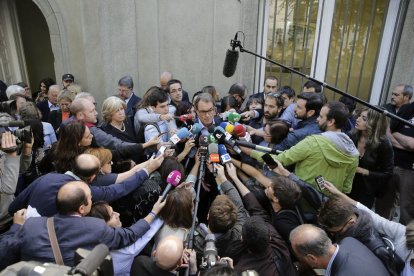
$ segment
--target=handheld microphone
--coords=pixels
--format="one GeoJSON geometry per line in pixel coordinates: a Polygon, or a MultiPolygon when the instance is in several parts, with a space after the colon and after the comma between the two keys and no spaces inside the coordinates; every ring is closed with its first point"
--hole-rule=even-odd
{"type": "Polygon", "coordinates": [[[229,114],[228,117],[228,121],[232,123],[235,123],[240,121],[241,117],[241,115],[237,113],[233,112],[229,114]]]}
{"type": "Polygon", "coordinates": [[[227,163],[231,162],[231,158],[227,151],[226,147],[224,145],[220,144],[218,146],[218,150],[220,158],[222,165],[226,164],[227,163]]]}
{"type": "Polygon", "coordinates": [[[191,114],[183,114],[185,115],[175,116],[173,117],[176,119],[177,119],[182,122],[186,122],[188,120],[193,120],[193,115],[191,114]]]}
{"type": "Polygon", "coordinates": [[[25,126],[25,122],[21,120],[17,120],[13,121],[5,122],[0,122],[0,127],[23,127],[25,126]]]}
{"type": "Polygon", "coordinates": [[[167,178],[167,183],[168,183],[165,189],[162,194],[163,199],[162,200],[163,202],[166,198],[166,196],[172,188],[177,186],[180,183],[181,179],[181,174],[178,170],[175,170],[171,171],[167,178]]]}
{"type": "Polygon", "coordinates": [[[221,117],[223,121],[227,121],[228,119],[228,115],[229,117],[230,112],[226,111],[226,112],[220,114],[220,118],[221,117]]]}
{"type": "Polygon", "coordinates": [[[235,142],[237,145],[253,149],[266,152],[273,154],[279,154],[283,152],[284,151],[276,150],[275,150],[271,148],[258,145],[247,142],[246,141],[236,140],[235,142]]]}
{"type": "MultiPolygon", "coordinates": [[[[193,137],[197,136],[201,131],[202,126],[198,123],[194,123],[196,124],[192,125],[190,129],[192,136],[193,137]]],[[[197,152],[197,148],[195,145],[194,148],[193,146],[187,156],[187,160],[185,163],[185,168],[187,168],[189,162],[192,157],[193,159],[197,152]]]]}
{"type": "Polygon", "coordinates": [[[229,123],[225,122],[221,122],[219,126],[223,128],[224,130],[226,128],[229,123]]]}
{"type": "Polygon", "coordinates": [[[244,140],[248,142],[252,141],[251,140],[250,135],[248,132],[247,133],[245,127],[241,124],[240,124],[234,127],[234,129],[233,134],[239,138],[239,139],[244,140]]]}
{"type": "Polygon", "coordinates": [[[222,144],[226,144],[230,146],[233,150],[239,154],[241,153],[241,149],[236,145],[230,134],[229,134],[221,127],[219,126],[215,128],[214,135],[218,142],[222,144]]]}
{"type": "Polygon", "coordinates": [[[214,134],[209,134],[208,138],[208,142],[209,144],[213,143],[217,143],[218,141],[214,134]]]}
{"type": "Polygon", "coordinates": [[[191,134],[187,128],[182,128],[178,130],[178,132],[171,137],[170,140],[174,145],[178,143],[182,139],[190,137],[191,134]]]}
{"type": "MultiPolygon", "coordinates": [[[[200,133],[202,128],[200,124],[199,123],[195,123],[190,129],[192,136],[194,137],[200,133]]],[[[197,153],[197,148],[195,145],[190,151],[188,154],[188,158],[186,164],[187,165],[189,159],[194,158],[196,153],[197,153]]]]}
{"type": "Polygon", "coordinates": [[[201,131],[202,130],[202,126],[198,123],[196,123],[192,125],[190,129],[192,135],[194,136],[198,135],[201,131]]]}
{"type": "Polygon", "coordinates": [[[232,50],[228,49],[226,53],[226,56],[223,68],[223,75],[228,78],[234,75],[237,65],[239,54],[239,52],[235,50],[236,46],[234,42],[237,41],[237,32],[234,39],[234,40],[231,41],[232,50]]]}
{"type": "Polygon", "coordinates": [[[234,125],[233,125],[229,123],[228,123],[226,127],[225,126],[225,131],[230,134],[233,134],[234,129],[234,125]]]}
{"type": "Polygon", "coordinates": [[[199,151],[200,155],[206,155],[208,148],[208,136],[204,135],[200,135],[199,140],[199,151]]]}
{"type": "Polygon", "coordinates": [[[220,158],[218,152],[218,145],[215,143],[211,143],[210,145],[209,143],[208,149],[210,156],[210,162],[212,163],[213,167],[213,174],[215,178],[217,175],[217,170],[215,166],[215,163],[220,163],[220,158]]]}

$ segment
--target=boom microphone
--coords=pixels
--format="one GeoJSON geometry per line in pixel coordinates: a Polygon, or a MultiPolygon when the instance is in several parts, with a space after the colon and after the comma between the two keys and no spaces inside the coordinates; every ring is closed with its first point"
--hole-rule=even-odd
{"type": "Polygon", "coordinates": [[[165,199],[165,197],[173,187],[175,187],[180,183],[181,179],[181,174],[178,170],[175,170],[171,171],[167,178],[167,183],[168,183],[165,189],[162,194],[163,199],[161,200],[164,201],[165,199]]]}
{"type": "Polygon", "coordinates": [[[240,146],[249,148],[261,151],[267,152],[273,154],[279,154],[283,152],[284,151],[276,150],[275,150],[271,148],[258,145],[254,144],[244,141],[240,140],[236,140],[235,143],[240,146]]]}
{"type": "MultiPolygon", "coordinates": [[[[239,52],[235,50],[235,45],[232,40],[231,44],[232,48],[232,50],[228,49],[226,53],[226,56],[223,68],[223,75],[228,78],[234,75],[237,65],[239,54],[239,52]]],[[[238,40],[237,39],[237,33],[236,33],[234,41],[238,40]]]]}

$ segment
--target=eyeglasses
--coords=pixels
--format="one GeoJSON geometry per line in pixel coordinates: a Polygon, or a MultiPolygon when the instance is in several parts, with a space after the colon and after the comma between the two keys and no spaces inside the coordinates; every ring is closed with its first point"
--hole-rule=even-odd
{"type": "Polygon", "coordinates": [[[351,218],[349,218],[345,224],[339,229],[335,231],[328,230],[329,233],[334,236],[335,235],[342,233],[345,228],[353,218],[352,216],[351,218]]]}
{"type": "Polygon", "coordinates": [[[197,110],[197,112],[201,115],[208,115],[206,114],[211,115],[214,113],[215,109],[213,108],[210,109],[206,111],[201,110],[197,110]]]}

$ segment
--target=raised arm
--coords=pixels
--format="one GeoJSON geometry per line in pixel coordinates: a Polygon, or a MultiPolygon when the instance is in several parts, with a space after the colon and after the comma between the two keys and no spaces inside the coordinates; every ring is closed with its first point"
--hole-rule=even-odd
{"type": "Polygon", "coordinates": [[[259,183],[265,187],[269,187],[271,184],[271,180],[267,177],[263,175],[260,171],[252,166],[234,159],[232,159],[232,161],[233,165],[244,172],[251,177],[255,178],[259,183]]]}

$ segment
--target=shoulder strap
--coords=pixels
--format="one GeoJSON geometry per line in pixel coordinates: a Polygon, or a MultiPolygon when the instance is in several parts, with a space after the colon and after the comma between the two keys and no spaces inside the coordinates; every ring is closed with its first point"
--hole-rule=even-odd
{"type": "Polygon", "coordinates": [[[63,259],[61,253],[57,239],[54,224],[53,217],[49,217],[48,219],[47,217],[47,227],[49,238],[50,240],[53,253],[56,263],[56,264],[60,265],[64,265],[63,259]]]}

